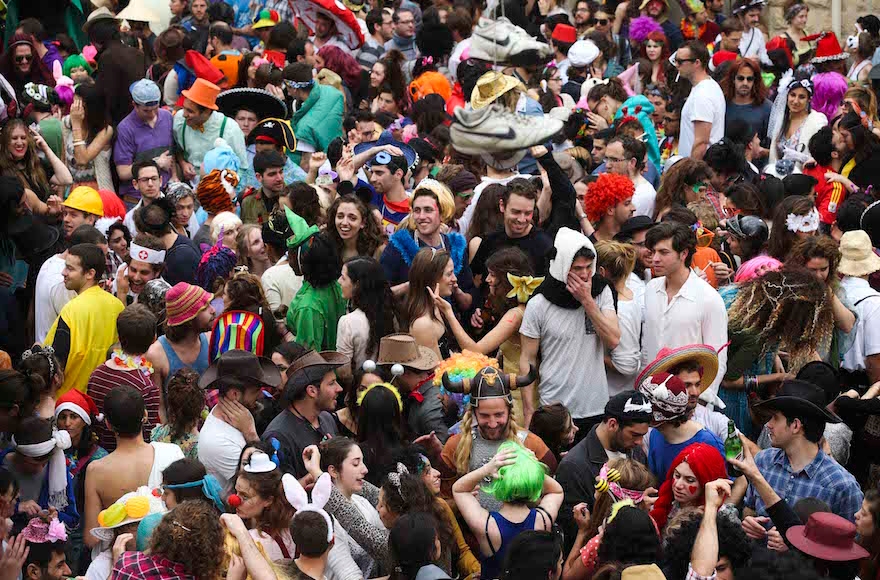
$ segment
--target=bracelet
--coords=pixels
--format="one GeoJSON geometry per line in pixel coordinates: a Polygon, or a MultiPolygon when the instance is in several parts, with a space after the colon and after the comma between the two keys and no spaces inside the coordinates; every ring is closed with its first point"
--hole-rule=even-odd
{"type": "Polygon", "coordinates": [[[751,393],[757,391],[758,385],[758,381],[757,376],[753,375],[744,375],[743,378],[745,388],[747,392],[751,393]]]}
{"type": "Polygon", "coordinates": [[[73,142],[73,147],[76,147],[81,145],[84,146],[87,144],[85,140],[79,140],[73,142]]]}

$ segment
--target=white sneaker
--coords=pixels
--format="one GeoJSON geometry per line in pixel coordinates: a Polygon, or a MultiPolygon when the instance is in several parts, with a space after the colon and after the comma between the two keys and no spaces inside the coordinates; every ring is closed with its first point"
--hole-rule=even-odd
{"type": "Polygon", "coordinates": [[[468,155],[523,150],[537,144],[544,143],[563,129],[563,121],[546,116],[533,117],[513,113],[501,105],[494,104],[477,110],[466,110],[460,107],[454,111],[455,120],[450,129],[450,136],[454,148],[460,152],[468,155]]]}
{"type": "Polygon", "coordinates": [[[549,60],[554,54],[552,49],[548,44],[537,41],[521,28],[514,25],[505,17],[499,17],[493,20],[481,17],[471,36],[470,58],[491,62],[517,65],[532,66],[549,60]]]}

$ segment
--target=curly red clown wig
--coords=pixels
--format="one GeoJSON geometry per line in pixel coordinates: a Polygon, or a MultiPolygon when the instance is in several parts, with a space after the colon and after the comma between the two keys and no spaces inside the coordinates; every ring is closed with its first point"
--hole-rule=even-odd
{"type": "Polygon", "coordinates": [[[634,197],[634,186],[631,180],[626,176],[608,173],[601,173],[595,182],[589,184],[583,202],[584,210],[591,222],[598,222],[606,212],[625,200],[634,197]]]}

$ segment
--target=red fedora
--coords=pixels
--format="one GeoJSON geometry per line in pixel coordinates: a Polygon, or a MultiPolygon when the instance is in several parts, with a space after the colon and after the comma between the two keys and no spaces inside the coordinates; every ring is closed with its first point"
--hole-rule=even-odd
{"type": "Polygon", "coordinates": [[[786,533],[786,537],[792,545],[802,552],[814,558],[827,561],[840,562],[858,560],[868,556],[869,552],[855,542],[856,528],[853,523],[838,515],[827,512],[818,512],[811,515],[806,525],[792,526],[786,533]]]}

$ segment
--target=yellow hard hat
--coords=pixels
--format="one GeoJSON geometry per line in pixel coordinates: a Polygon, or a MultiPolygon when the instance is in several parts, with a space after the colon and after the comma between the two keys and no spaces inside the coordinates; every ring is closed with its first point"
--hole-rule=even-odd
{"type": "Polygon", "coordinates": [[[81,186],[73,189],[64,203],[64,206],[98,216],[103,218],[104,212],[103,203],[99,193],[93,188],[85,186],[81,186]]]}

